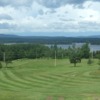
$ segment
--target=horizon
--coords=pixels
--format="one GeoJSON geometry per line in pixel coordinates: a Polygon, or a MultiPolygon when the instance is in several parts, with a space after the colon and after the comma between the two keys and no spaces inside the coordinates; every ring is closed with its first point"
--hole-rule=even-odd
{"type": "Polygon", "coordinates": [[[80,34],[80,32],[75,32],[76,33],[71,32],[67,33],[69,32],[30,32],[32,33],[29,32],[25,33],[27,32],[23,33],[24,32],[20,33],[0,33],[0,35],[10,35],[23,36],[39,36],[43,37],[41,36],[52,37],[82,37],[95,36],[100,36],[100,33],[98,32],[81,32],[83,34],[80,34]]]}

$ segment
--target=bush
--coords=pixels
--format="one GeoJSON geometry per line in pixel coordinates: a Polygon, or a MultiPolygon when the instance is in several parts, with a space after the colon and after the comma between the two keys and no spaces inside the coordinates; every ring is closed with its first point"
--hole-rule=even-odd
{"type": "Polygon", "coordinates": [[[6,63],[6,67],[8,67],[8,63],[9,64],[13,62],[9,60],[4,63],[6,63]]]}
{"type": "Polygon", "coordinates": [[[99,58],[98,65],[100,65],[100,60],[99,58]]]}
{"type": "Polygon", "coordinates": [[[89,65],[93,63],[92,59],[90,58],[89,57],[87,64],[89,64],[89,65]]]}
{"type": "Polygon", "coordinates": [[[0,70],[2,67],[2,63],[0,61],[0,70]]]}

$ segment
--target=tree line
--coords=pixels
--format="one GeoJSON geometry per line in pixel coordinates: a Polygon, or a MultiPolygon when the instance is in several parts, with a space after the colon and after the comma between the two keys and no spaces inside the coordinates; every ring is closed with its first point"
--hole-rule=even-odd
{"type": "Polygon", "coordinates": [[[38,43],[45,44],[56,44],[54,43],[59,44],[66,44],[79,43],[83,43],[88,42],[92,44],[98,44],[99,46],[100,42],[100,38],[95,38],[91,37],[93,38],[87,37],[47,37],[43,36],[45,37],[39,36],[30,36],[32,37],[28,36],[27,37],[23,36],[2,36],[4,37],[0,36],[0,43],[31,43],[40,44],[38,43]]]}
{"type": "Polygon", "coordinates": [[[13,60],[26,58],[31,59],[46,58],[50,58],[55,59],[55,55],[57,59],[69,58],[70,62],[75,64],[75,67],[77,63],[82,61],[80,60],[83,59],[88,59],[92,57],[97,58],[99,58],[100,60],[100,51],[92,52],[90,51],[89,44],[87,43],[84,44],[82,45],[84,46],[77,48],[74,43],[71,47],[67,48],[69,49],[64,49],[60,47],[57,46],[57,44],[53,45],[50,47],[46,46],[42,44],[21,44],[5,45],[1,44],[0,47],[0,61],[5,61],[7,63],[11,62],[13,60]]]}
{"type": "Polygon", "coordinates": [[[58,59],[65,58],[68,56],[67,50],[66,49],[58,48],[57,45],[53,45],[50,47],[40,44],[15,44],[11,45],[0,45],[0,60],[2,61],[4,60],[4,56],[6,61],[9,60],[13,60],[25,58],[33,59],[40,58],[55,58],[55,49],[56,51],[56,56],[58,59]]]}

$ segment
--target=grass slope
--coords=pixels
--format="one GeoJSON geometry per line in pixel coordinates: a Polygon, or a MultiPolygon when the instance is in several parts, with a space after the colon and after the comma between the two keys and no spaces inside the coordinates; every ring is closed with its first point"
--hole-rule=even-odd
{"type": "Polygon", "coordinates": [[[46,59],[34,60],[22,59],[24,60],[19,60],[13,61],[13,63],[8,66],[11,68],[4,68],[0,70],[0,100],[100,100],[100,74],[99,67],[96,59],[92,65],[87,65],[87,60],[83,60],[82,63],[77,65],[77,67],[73,67],[73,65],[69,63],[69,61],[65,59],[63,60],[57,60],[57,65],[55,68],[54,64],[54,60],[52,59],[46,59]]]}

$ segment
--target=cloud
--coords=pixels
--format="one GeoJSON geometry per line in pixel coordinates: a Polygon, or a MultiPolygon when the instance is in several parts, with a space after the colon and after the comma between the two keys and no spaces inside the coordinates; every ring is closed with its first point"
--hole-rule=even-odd
{"type": "Polygon", "coordinates": [[[56,13],[56,10],[52,9],[51,9],[44,14],[52,14],[56,13]]]}
{"type": "Polygon", "coordinates": [[[12,20],[14,19],[10,16],[6,14],[0,14],[0,20],[12,20]]]}
{"type": "Polygon", "coordinates": [[[17,7],[18,6],[30,6],[34,0],[0,0],[0,6],[8,6],[8,5],[17,7]]]}
{"type": "MultiPolygon", "coordinates": [[[[0,6],[11,6],[15,7],[26,6],[31,6],[32,4],[32,3],[36,2],[48,8],[53,8],[51,9],[56,8],[57,8],[62,6],[70,4],[73,5],[79,5],[76,7],[82,7],[82,4],[87,1],[90,1],[90,0],[4,0],[0,0],[0,6]]],[[[91,1],[98,2],[100,1],[100,0],[92,0],[91,1]]]]}
{"type": "Polygon", "coordinates": [[[47,0],[49,1],[45,0],[0,0],[0,32],[2,28],[3,29],[8,29],[8,31],[12,30],[16,32],[24,32],[45,31],[71,31],[96,30],[96,31],[99,30],[100,23],[99,18],[100,20],[100,2],[98,2],[99,0],[96,0],[97,2],[93,2],[94,0],[88,1],[90,0],[47,0]],[[83,6],[84,10],[79,8],[83,6]],[[87,22],[89,23],[86,23],[87,22]],[[94,25],[96,26],[93,26],[94,25]]]}
{"type": "MultiPolygon", "coordinates": [[[[47,0],[49,1],[45,0],[36,0],[37,2],[43,5],[48,8],[52,8],[52,9],[54,8],[58,8],[62,6],[68,5],[69,4],[75,6],[73,7],[84,8],[83,5],[85,2],[90,1],[90,0],[47,0]]],[[[91,0],[93,2],[100,2],[100,0],[91,0]]]]}
{"type": "Polygon", "coordinates": [[[11,25],[7,23],[0,23],[0,29],[11,29],[15,27],[15,25],[11,25]]]}
{"type": "Polygon", "coordinates": [[[43,15],[44,13],[45,12],[41,9],[38,11],[40,15],[43,15]]]}
{"type": "Polygon", "coordinates": [[[100,27],[99,29],[100,23],[96,22],[92,22],[86,21],[88,22],[81,22],[79,23],[79,27],[80,31],[100,31],[100,27]]]}

